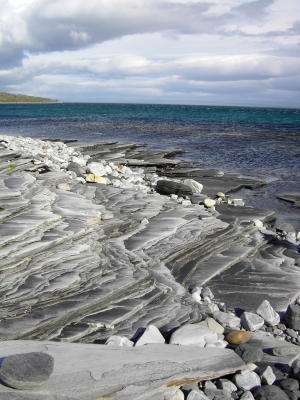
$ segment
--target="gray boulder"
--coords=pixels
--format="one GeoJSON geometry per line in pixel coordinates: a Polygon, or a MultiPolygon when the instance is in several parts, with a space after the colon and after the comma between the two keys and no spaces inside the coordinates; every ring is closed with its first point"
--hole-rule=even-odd
{"type": "Polygon", "coordinates": [[[284,380],[280,382],[280,387],[285,390],[294,391],[299,389],[299,382],[295,379],[290,378],[285,380],[284,380]]]}
{"type": "Polygon", "coordinates": [[[285,392],[283,390],[276,386],[272,385],[265,385],[260,388],[255,390],[253,394],[255,399],[277,400],[289,400],[289,398],[285,392]]]}
{"type": "Polygon", "coordinates": [[[157,182],[156,191],[159,193],[165,195],[175,194],[179,196],[190,196],[194,195],[192,190],[189,186],[179,183],[171,181],[164,180],[160,180],[157,182]]]}
{"type": "Polygon", "coordinates": [[[74,172],[77,176],[81,177],[86,173],[85,168],[78,164],[74,162],[70,162],[68,165],[67,170],[70,171],[74,172]]]}
{"type": "Polygon", "coordinates": [[[300,330],[300,307],[297,305],[289,305],[286,312],[285,317],[286,320],[290,328],[294,329],[295,330],[300,330]]]}
{"type": "Polygon", "coordinates": [[[260,347],[248,344],[240,344],[235,350],[236,354],[240,356],[245,363],[254,363],[259,362],[262,360],[263,356],[263,352],[261,348],[260,347]]]}
{"type": "Polygon", "coordinates": [[[50,377],[53,371],[54,363],[53,357],[45,353],[37,352],[30,352],[30,353],[11,355],[5,358],[2,363],[0,370],[0,379],[9,386],[16,389],[29,390],[43,385],[50,377]]]}

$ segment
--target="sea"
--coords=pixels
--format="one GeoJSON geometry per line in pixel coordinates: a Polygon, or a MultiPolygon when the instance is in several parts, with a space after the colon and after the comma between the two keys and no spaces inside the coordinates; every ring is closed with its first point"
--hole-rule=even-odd
{"type": "Polygon", "coordinates": [[[288,193],[300,193],[300,109],[196,105],[123,104],[111,103],[56,103],[52,104],[0,104],[0,134],[19,135],[24,137],[75,140],[82,142],[110,141],[114,140],[123,143],[134,142],[141,145],[146,145],[149,150],[182,149],[186,152],[177,157],[202,168],[217,168],[225,172],[238,172],[245,176],[264,179],[268,184],[255,190],[242,189],[232,197],[244,198],[246,205],[272,210],[276,212],[278,220],[292,223],[296,229],[300,230],[300,209],[285,201],[277,199],[277,194],[288,193]]]}

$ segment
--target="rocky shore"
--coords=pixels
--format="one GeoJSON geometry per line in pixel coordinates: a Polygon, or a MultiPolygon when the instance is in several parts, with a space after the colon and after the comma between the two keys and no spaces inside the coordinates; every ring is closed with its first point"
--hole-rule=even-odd
{"type": "Polygon", "coordinates": [[[150,152],[134,144],[62,142],[1,135],[0,140],[1,295],[0,314],[1,399],[164,399],[168,400],[243,399],[298,399],[300,372],[300,275],[299,234],[289,223],[276,223],[276,215],[270,210],[249,208],[235,193],[242,188],[257,188],[266,182],[214,169],[206,170],[188,165],[173,157],[178,151],[150,152]]]}

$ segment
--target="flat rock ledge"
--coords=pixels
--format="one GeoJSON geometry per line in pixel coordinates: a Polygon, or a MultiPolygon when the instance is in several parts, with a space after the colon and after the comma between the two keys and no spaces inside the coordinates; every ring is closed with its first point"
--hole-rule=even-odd
{"type": "MultiPolygon", "coordinates": [[[[106,346],[86,344],[73,344],[49,342],[23,341],[9,341],[0,343],[0,354],[6,357],[15,353],[35,352],[39,351],[54,358],[54,370],[48,381],[40,388],[19,392],[19,399],[27,398],[27,394],[33,399],[48,399],[48,397],[60,399],[86,400],[110,398],[126,400],[137,399],[164,399],[168,393],[173,393],[178,387],[200,381],[207,380],[234,373],[245,368],[244,362],[231,350],[157,344],[152,344],[133,348],[114,346],[106,346]]],[[[11,399],[15,391],[8,387],[0,385],[0,399],[11,399]]]]}

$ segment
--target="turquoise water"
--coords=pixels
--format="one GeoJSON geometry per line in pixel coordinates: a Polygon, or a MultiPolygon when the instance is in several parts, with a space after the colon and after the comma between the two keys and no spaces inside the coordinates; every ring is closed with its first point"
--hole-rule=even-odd
{"type": "Polygon", "coordinates": [[[238,171],[245,175],[256,176],[272,181],[266,187],[265,194],[249,197],[248,201],[255,206],[261,206],[297,216],[300,212],[287,203],[275,199],[278,192],[300,192],[300,109],[273,108],[172,105],[71,103],[62,104],[0,104],[0,133],[21,136],[75,139],[83,142],[114,140],[121,142],[135,142],[146,145],[151,149],[168,149],[181,148],[185,149],[184,159],[200,166],[218,168],[225,171],[238,171]]]}

